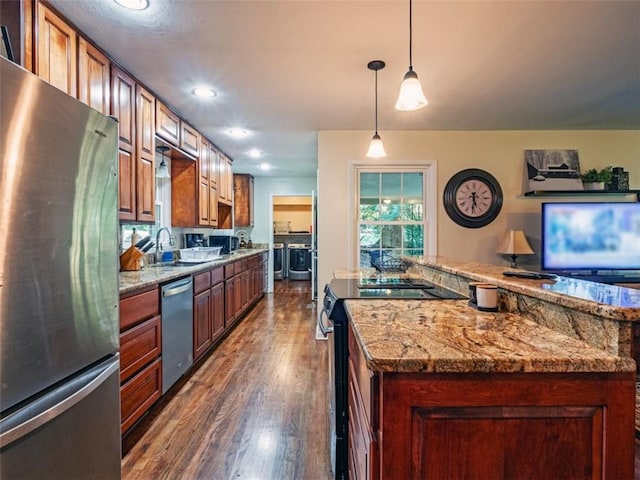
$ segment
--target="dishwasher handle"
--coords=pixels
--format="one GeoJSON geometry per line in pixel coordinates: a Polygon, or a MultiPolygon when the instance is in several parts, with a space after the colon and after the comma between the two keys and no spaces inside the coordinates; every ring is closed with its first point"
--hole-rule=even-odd
{"type": "Polygon", "coordinates": [[[171,285],[171,288],[166,288],[168,289],[162,291],[162,296],[165,298],[179,294],[187,291],[191,289],[192,281],[191,277],[182,283],[176,283],[171,285]]]}

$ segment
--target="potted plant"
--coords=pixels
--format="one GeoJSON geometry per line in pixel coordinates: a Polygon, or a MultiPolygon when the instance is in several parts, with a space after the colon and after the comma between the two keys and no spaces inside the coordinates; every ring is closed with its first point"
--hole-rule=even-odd
{"type": "Polygon", "coordinates": [[[594,168],[588,170],[584,173],[581,176],[583,184],[585,190],[605,190],[605,185],[609,183],[612,177],[612,166],[607,166],[602,169],[598,170],[594,168]]]}

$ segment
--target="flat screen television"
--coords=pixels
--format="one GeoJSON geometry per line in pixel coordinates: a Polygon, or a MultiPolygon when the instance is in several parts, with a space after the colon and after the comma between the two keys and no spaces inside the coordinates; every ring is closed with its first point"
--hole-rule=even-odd
{"type": "Polygon", "coordinates": [[[543,270],[558,272],[589,270],[595,275],[599,271],[640,270],[640,203],[597,202],[597,203],[542,203],[541,257],[543,270]]]}

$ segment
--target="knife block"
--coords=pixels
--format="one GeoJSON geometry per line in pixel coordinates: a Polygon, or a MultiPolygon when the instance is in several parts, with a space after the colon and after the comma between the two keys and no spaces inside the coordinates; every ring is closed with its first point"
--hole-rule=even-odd
{"type": "Polygon", "coordinates": [[[141,270],[142,266],[140,260],[144,254],[138,249],[134,246],[132,246],[120,255],[120,267],[121,271],[136,271],[141,270]]]}

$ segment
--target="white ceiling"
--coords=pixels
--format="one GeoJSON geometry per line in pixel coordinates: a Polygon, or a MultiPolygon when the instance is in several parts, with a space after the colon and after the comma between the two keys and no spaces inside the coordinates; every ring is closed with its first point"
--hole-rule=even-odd
{"type": "Polygon", "coordinates": [[[235,172],[274,176],[314,176],[317,163],[316,133],[320,130],[374,130],[374,73],[365,66],[372,59],[384,60],[388,66],[378,73],[379,103],[379,131],[384,141],[384,130],[605,129],[640,129],[640,1],[413,1],[413,64],[430,104],[417,112],[398,112],[393,108],[401,80],[408,67],[408,0],[314,0],[282,1],[150,0],[150,8],[139,12],[126,11],[111,0],[49,0],[52,5],[232,158],[235,172]],[[210,84],[219,94],[211,100],[201,101],[189,93],[196,84],[210,84]],[[225,130],[238,125],[254,133],[241,142],[228,137],[225,130]],[[254,146],[265,153],[261,160],[250,159],[246,152],[254,146]],[[267,174],[257,168],[262,160],[275,165],[267,174]]]}

